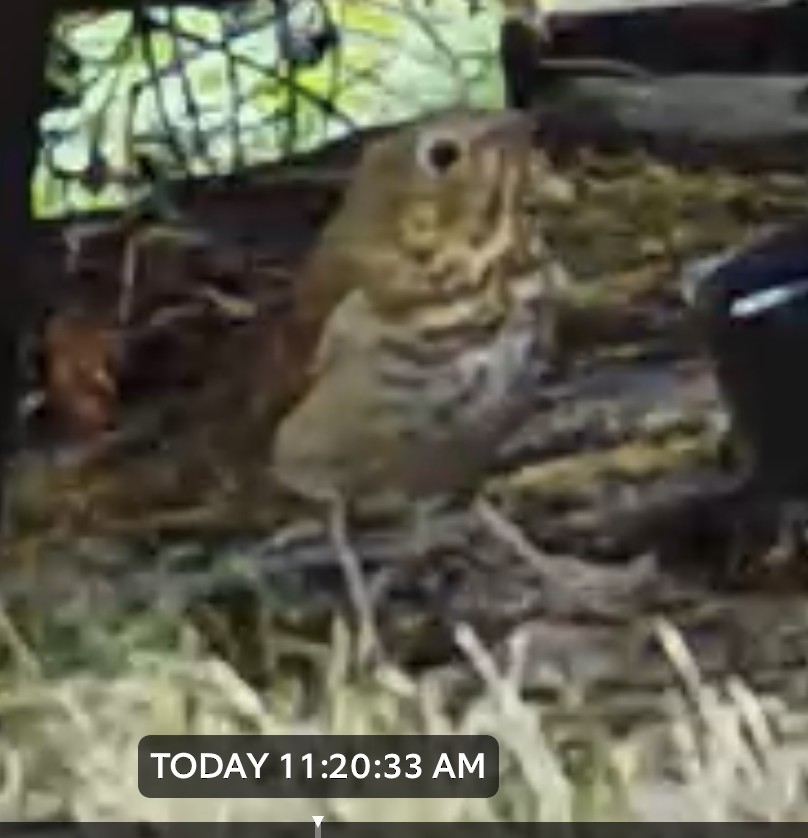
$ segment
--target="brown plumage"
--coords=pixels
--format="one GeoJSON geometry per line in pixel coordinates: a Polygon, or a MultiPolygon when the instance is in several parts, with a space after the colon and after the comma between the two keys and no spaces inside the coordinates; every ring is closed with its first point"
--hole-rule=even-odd
{"type": "Polygon", "coordinates": [[[325,231],[300,284],[295,323],[301,334],[318,337],[302,394],[280,423],[273,451],[273,473],[281,483],[309,499],[384,500],[449,493],[470,487],[489,463],[504,435],[522,418],[537,395],[552,354],[555,301],[565,276],[546,248],[531,211],[541,187],[527,121],[514,113],[456,111],[404,128],[367,149],[340,211],[325,231]]]}

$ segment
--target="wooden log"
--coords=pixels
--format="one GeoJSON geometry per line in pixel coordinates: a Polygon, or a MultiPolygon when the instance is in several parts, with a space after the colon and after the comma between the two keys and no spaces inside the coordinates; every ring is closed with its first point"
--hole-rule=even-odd
{"type": "Polygon", "coordinates": [[[626,152],[639,147],[679,164],[721,164],[744,169],[789,168],[805,170],[808,123],[808,6],[792,3],[773,5],[687,2],[664,8],[646,8],[645,0],[628,0],[628,10],[620,10],[564,11],[550,16],[550,41],[541,41],[531,27],[516,19],[505,22],[499,47],[511,106],[534,110],[543,139],[562,153],[584,145],[604,151],[626,152]]]}
{"type": "Polygon", "coordinates": [[[718,165],[739,170],[793,169],[804,173],[808,159],[808,111],[805,106],[808,89],[808,76],[748,76],[717,74],[690,74],[649,78],[573,78],[557,83],[552,96],[541,96],[532,106],[547,144],[563,152],[585,144],[606,151],[624,152],[641,147],[655,156],[682,165],[718,165]]]}

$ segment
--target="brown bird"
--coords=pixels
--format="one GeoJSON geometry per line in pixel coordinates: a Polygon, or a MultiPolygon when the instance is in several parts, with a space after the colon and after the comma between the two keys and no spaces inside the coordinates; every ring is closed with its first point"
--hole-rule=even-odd
{"type": "Polygon", "coordinates": [[[313,360],[299,398],[278,427],[273,454],[273,475],[289,489],[312,500],[384,505],[470,489],[494,457],[501,440],[530,410],[552,363],[556,304],[567,277],[543,241],[535,216],[542,197],[543,175],[532,147],[529,121],[513,112],[454,111],[405,127],[368,147],[340,209],[326,229],[302,279],[294,323],[300,335],[316,336],[313,360]]]}

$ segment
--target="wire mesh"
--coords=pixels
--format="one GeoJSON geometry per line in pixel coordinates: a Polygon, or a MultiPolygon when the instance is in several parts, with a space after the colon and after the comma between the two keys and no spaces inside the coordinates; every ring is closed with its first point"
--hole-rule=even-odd
{"type": "Polygon", "coordinates": [[[41,159],[35,182],[35,205],[39,215],[58,215],[124,202],[156,176],[183,178],[231,173],[250,165],[309,150],[362,127],[408,118],[422,111],[458,103],[498,102],[501,96],[496,50],[500,4],[491,0],[243,0],[218,10],[189,7],[164,8],[145,4],[125,12],[65,15],[55,26],[49,68],[53,104],[41,122],[41,159]]]}

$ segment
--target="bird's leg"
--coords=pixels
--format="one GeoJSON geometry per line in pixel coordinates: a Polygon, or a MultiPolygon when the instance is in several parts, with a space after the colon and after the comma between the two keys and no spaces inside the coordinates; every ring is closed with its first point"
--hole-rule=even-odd
{"type": "Polygon", "coordinates": [[[358,633],[357,652],[360,663],[367,663],[379,657],[382,649],[378,634],[372,601],[361,566],[359,557],[350,541],[348,530],[348,511],[345,499],[339,494],[330,500],[328,512],[329,532],[334,549],[341,566],[350,600],[358,621],[358,633]]]}

